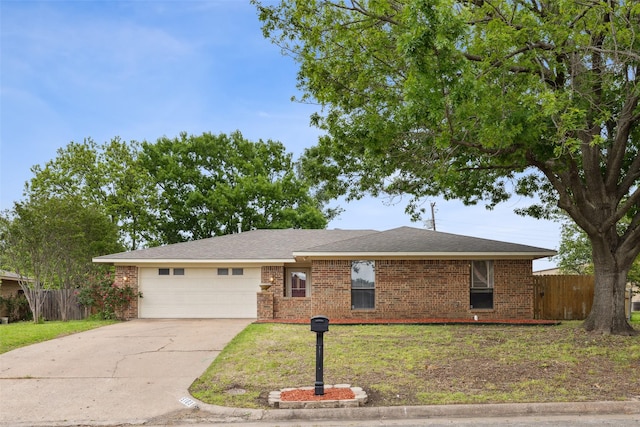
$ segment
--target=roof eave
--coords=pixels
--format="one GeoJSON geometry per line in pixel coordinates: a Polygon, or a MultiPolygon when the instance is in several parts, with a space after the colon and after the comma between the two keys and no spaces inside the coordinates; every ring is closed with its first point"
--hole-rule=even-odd
{"type": "Polygon", "coordinates": [[[250,264],[262,265],[269,264],[279,264],[296,262],[293,258],[277,259],[192,259],[168,258],[146,259],[106,258],[94,258],[91,260],[95,263],[110,264],[122,266],[123,265],[144,265],[167,264],[196,265],[200,264],[203,265],[241,264],[245,265],[250,264]]]}
{"type": "Polygon", "coordinates": [[[556,255],[556,251],[543,251],[539,252],[427,252],[423,253],[417,252],[394,252],[390,253],[382,252],[294,252],[294,258],[298,261],[303,261],[313,259],[422,259],[424,260],[451,259],[539,259],[556,255]]]}

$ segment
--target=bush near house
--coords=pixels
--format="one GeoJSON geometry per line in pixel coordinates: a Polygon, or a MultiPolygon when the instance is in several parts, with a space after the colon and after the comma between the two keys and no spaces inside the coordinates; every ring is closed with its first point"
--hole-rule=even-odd
{"type": "Polygon", "coordinates": [[[87,285],[80,289],[78,293],[78,301],[83,305],[87,307],[91,307],[93,312],[98,319],[121,319],[125,310],[129,307],[135,298],[142,297],[141,293],[137,291],[129,285],[121,286],[116,286],[111,275],[107,275],[103,278],[90,281],[87,285]]]}
{"type": "Polygon", "coordinates": [[[31,320],[32,316],[27,299],[23,294],[18,295],[12,295],[4,297],[0,297],[0,307],[5,308],[9,322],[14,322],[27,320],[31,320]]]}

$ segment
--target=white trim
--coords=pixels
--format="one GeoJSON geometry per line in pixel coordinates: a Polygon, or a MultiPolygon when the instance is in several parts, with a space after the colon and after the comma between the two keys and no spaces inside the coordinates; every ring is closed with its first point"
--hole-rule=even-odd
{"type": "Polygon", "coordinates": [[[238,265],[281,265],[285,263],[294,263],[297,261],[293,258],[287,259],[179,259],[175,258],[169,259],[128,259],[120,258],[114,259],[94,258],[91,260],[95,263],[101,263],[117,265],[143,265],[147,266],[162,265],[169,263],[179,265],[186,265],[199,264],[205,266],[229,265],[233,264],[238,265]]]}
{"type": "Polygon", "coordinates": [[[294,252],[293,254],[296,260],[321,259],[418,259],[435,260],[439,259],[443,260],[458,259],[534,259],[548,257],[556,255],[556,251],[546,251],[542,252],[394,252],[390,253],[382,252],[341,252],[337,253],[321,252],[294,252]]]}

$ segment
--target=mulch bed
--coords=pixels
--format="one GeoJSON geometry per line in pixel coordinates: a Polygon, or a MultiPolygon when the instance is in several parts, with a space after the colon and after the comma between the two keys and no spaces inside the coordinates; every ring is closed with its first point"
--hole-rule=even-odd
{"type": "Polygon", "coordinates": [[[284,391],[281,392],[280,401],[310,401],[333,400],[346,400],[355,399],[355,395],[351,388],[325,388],[324,395],[315,395],[315,390],[307,390],[299,389],[284,391]]]}
{"type": "MultiPolygon", "coordinates": [[[[451,319],[447,318],[419,318],[417,319],[330,319],[329,323],[332,325],[369,325],[392,324],[473,324],[512,325],[557,325],[562,322],[555,320],[531,319],[481,319],[477,321],[466,318],[451,319]]],[[[310,319],[270,319],[268,320],[258,320],[254,323],[271,323],[294,324],[309,324],[310,319]]]]}

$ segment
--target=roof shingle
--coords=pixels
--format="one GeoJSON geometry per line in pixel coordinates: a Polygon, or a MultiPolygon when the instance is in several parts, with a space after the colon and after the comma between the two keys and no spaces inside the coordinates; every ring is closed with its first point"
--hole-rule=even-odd
{"type": "Polygon", "coordinates": [[[525,245],[458,235],[408,227],[402,227],[381,232],[373,230],[331,230],[285,229],[254,230],[237,234],[227,235],[151,248],[102,256],[93,261],[104,263],[135,261],[139,262],[168,261],[225,261],[256,262],[268,260],[293,261],[294,256],[337,256],[349,254],[391,255],[398,254],[410,254],[416,256],[470,254],[495,254],[514,255],[530,258],[538,258],[555,255],[554,251],[525,245]]]}

